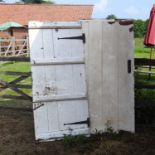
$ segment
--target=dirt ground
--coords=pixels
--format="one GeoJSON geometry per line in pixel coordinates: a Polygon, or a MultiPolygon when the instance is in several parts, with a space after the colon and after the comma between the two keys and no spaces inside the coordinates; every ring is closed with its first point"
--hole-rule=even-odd
{"type": "Polygon", "coordinates": [[[76,139],[72,138],[54,142],[39,143],[34,140],[33,116],[32,112],[27,111],[12,109],[0,108],[0,155],[132,155],[155,155],[155,130],[151,129],[145,129],[140,132],[133,134],[122,132],[118,135],[112,134],[98,134],[89,138],[82,138],[76,139]]]}

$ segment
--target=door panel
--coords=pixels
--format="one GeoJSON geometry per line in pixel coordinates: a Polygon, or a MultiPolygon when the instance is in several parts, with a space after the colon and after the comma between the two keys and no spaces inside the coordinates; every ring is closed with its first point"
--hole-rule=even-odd
{"type": "Polygon", "coordinates": [[[86,100],[78,100],[80,101],[76,100],[78,101],[68,101],[58,102],[59,116],[60,126],[60,130],[70,130],[72,131],[74,129],[87,128],[88,126],[88,124],[80,124],[80,123],[76,125],[70,125],[70,123],[74,123],[83,121],[87,120],[88,116],[88,104],[86,100]]]}
{"type": "Polygon", "coordinates": [[[55,32],[53,36],[54,38],[54,45],[55,57],[58,58],[62,58],[71,57],[69,58],[76,57],[84,57],[84,53],[83,42],[81,40],[69,39],[70,40],[66,39],[59,39],[59,38],[75,36],[79,36],[82,35],[81,29],[67,29],[69,30],[64,29],[60,29],[56,31],[55,32]],[[65,53],[64,51],[65,49],[65,53]]]}
{"type": "Polygon", "coordinates": [[[33,80],[33,97],[34,101],[43,99],[43,100],[47,99],[52,99],[52,97],[67,96],[86,96],[86,81],[84,65],[83,64],[80,64],[76,65],[63,65],[51,66],[53,65],[45,66],[36,66],[32,69],[34,76],[35,80],[33,80]]]}
{"type": "Polygon", "coordinates": [[[78,36],[82,35],[82,30],[78,28],[79,29],[47,29],[41,28],[43,29],[36,30],[34,29],[29,31],[30,40],[31,60],[32,66],[33,88],[33,100],[35,128],[36,135],[36,139],[54,139],[62,137],[66,134],[71,134],[75,135],[80,134],[89,134],[88,123],[84,123],[82,122],[88,120],[88,107],[86,82],[83,41],[78,39],[60,39],[64,37],[78,36]],[[38,55],[37,50],[40,50],[38,55]],[[32,35],[34,31],[35,36],[32,35]]]}

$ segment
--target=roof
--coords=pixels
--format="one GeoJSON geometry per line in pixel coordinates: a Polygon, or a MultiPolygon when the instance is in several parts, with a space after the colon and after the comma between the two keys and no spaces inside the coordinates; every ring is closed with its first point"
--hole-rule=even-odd
{"type": "Polygon", "coordinates": [[[0,4],[0,24],[7,22],[12,21],[19,23],[23,25],[28,25],[28,22],[31,21],[74,21],[86,19],[90,19],[92,15],[93,9],[93,5],[70,5],[66,4],[62,5],[56,4],[0,4]]]}
{"type": "Polygon", "coordinates": [[[12,28],[19,28],[23,27],[23,26],[15,22],[5,22],[7,23],[0,24],[0,31],[2,31],[12,28]]]}

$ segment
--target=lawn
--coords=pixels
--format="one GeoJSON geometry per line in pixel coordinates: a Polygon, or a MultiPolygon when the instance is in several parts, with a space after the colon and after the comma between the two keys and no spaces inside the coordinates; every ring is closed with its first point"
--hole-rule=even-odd
{"type": "Polygon", "coordinates": [[[144,39],[142,38],[135,38],[135,50],[134,54],[135,58],[149,58],[150,56],[150,48],[146,48],[143,43],[144,39]]]}

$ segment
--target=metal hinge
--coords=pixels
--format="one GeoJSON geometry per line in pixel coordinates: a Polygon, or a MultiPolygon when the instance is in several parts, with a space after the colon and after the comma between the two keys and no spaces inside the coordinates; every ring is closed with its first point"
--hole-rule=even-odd
{"type": "Polygon", "coordinates": [[[81,36],[76,36],[66,37],[58,38],[58,40],[63,39],[73,39],[82,40],[84,44],[86,41],[85,34],[83,32],[81,36]]]}
{"type": "Polygon", "coordinates": [[[33,104],[35,105],[33,109],[33,111],[37,110],[38,109],[43,106],[44,106],[44,103],[36,103],[38,104],[33,104]]]}
{"type": "Polygon", "coordinates": [[[83,124],[87,124],[89,128],[90,126],[90,119],[88,117],[87,120],[83,121],[75,122],[71,123],[67,123],[63,125],[74,125],[83,124]]]}

